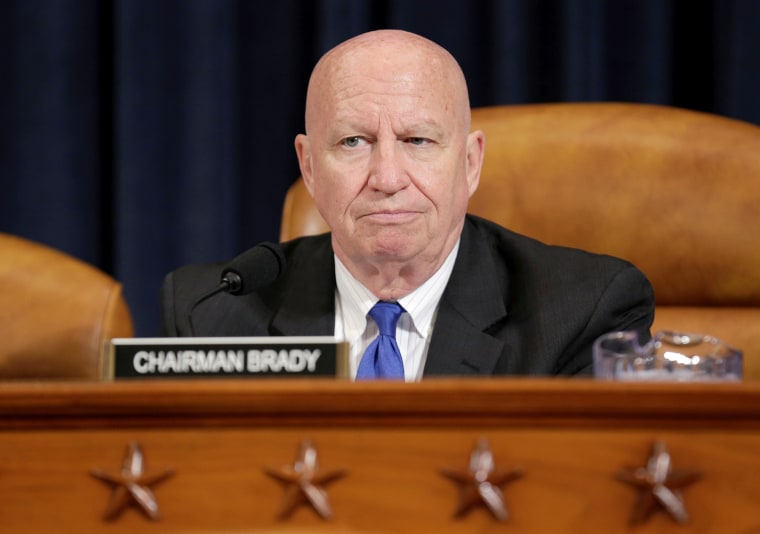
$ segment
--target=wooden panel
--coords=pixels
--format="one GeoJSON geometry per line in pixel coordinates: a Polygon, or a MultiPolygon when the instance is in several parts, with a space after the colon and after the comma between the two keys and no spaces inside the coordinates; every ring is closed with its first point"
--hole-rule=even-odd
{"type": "Polygon", "coordinates": [[[760,529],[760,480],[760,384],[700,385],[607,384],[584,381],[496,380],[450,381],[415,384],[356,384],[344,382],[284,382],[234,381],[85,384],[2,384],[0,396],[0,531],[105,531],[102,517],[110,494],[108,487],[88,474],[93,467],[116,474],[127,443],[135,439],[143,445],[148,473],[174,468],[176,475],[154,488],[163,518],[152,523],[134,507],[126,510],[106,531],[215,532],[539,532],[588,533],[625,531],[636,493],[613,476],[625,466],[643,466],[655,438],[667,442],[675,468],[702,470],[704,478],[683,492],[692,519],[686,531],[661,512],[635,532],[750,532],[760,529]],[[465,469],[476,440],[488,438],[498,469],[523,468],[525,475],[505,487],[505,499],[512,516],[506,525],[496,521],[483,506],[460,518],[452,517],[459,501],[456,485],[438,472],[442,467],[465,469]],[[328,522],[303,505],[287,520],[278,519],[284,488],[262,471],[292,464],[302,439],[313,441],[322,471],[346,469],[348,474],[327,487],[335,518],[328,522]]]}

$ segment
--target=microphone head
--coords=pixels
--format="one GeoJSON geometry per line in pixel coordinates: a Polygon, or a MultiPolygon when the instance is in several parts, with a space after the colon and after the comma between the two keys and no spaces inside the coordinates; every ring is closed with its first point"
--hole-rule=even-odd
{"type": "Polygon", "coordinates": [[[221,286],[226,286],[226,292],[238,295],[245,295],[269,285],[276,281],[284,269],[286,262],[284,255],[278,244],[264,242],[244,252],[229,262],[222,270],[221,286]]]}

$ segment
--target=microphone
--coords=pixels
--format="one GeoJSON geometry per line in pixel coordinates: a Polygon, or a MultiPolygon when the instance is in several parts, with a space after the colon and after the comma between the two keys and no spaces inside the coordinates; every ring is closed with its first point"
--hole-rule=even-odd
{"type": "Polygon", "coordinates": [[[275,244],[265,242],[247,250],[232,260],[223,268],[220,286],[223,290],[236,295],[246,295],[258,289],[268,286],[278,279],[285,266],[286,260],[280,247],[275,244]]]}
{"type": "Polygon", "coordinates": [[[225,292],[235,295],[246,295],[258,289],[268,286],[278,279],[287,262],[280,247],[276,244],[264,242],[242,253],[226,264],[222,269],[220,283],[216,288],[202,295],[189,306],[187,314],[187,324],[190,337],[195,337],[192,314],[196,307],[203,302],[218,293],[225,292]]]}

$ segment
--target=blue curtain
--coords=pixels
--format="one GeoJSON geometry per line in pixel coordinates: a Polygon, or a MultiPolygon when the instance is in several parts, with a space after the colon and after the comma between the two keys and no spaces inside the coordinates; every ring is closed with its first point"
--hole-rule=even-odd
{"type": "Polygon", "coordinates": [[[228,258],[260,241],[277,240],[281,204],[286,190],[298,173],[292,138],[302,129],[305,88],[311,68],[322,53],[345,38],[370,29],[393,27],[421,33],[449,49],[459,60],[469,80],[473,106],[556,101],[634,101],[666,104],[716,113],[760,124],[760,2],[749,0],[423,0],[419,1],[325,0],[317,1],[173,0],[3,0],[0,7],[0,229],[58,247],[109,272],[122,281],[140,336],[158,333],[158,290],[164,273],[182,264],[228,258]]]}

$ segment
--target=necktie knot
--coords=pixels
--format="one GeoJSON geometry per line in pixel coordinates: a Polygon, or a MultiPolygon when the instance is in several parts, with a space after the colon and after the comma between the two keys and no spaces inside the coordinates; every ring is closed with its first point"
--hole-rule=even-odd
{"type": "Polygon", "coordinates": [[[374,305],[369,314],[375,321],[379,329],[380,335],[386,336],[395,337],[396,327],[399,318],[404,309],[396,302],[390,302],[380,301],[374,305]]]}

